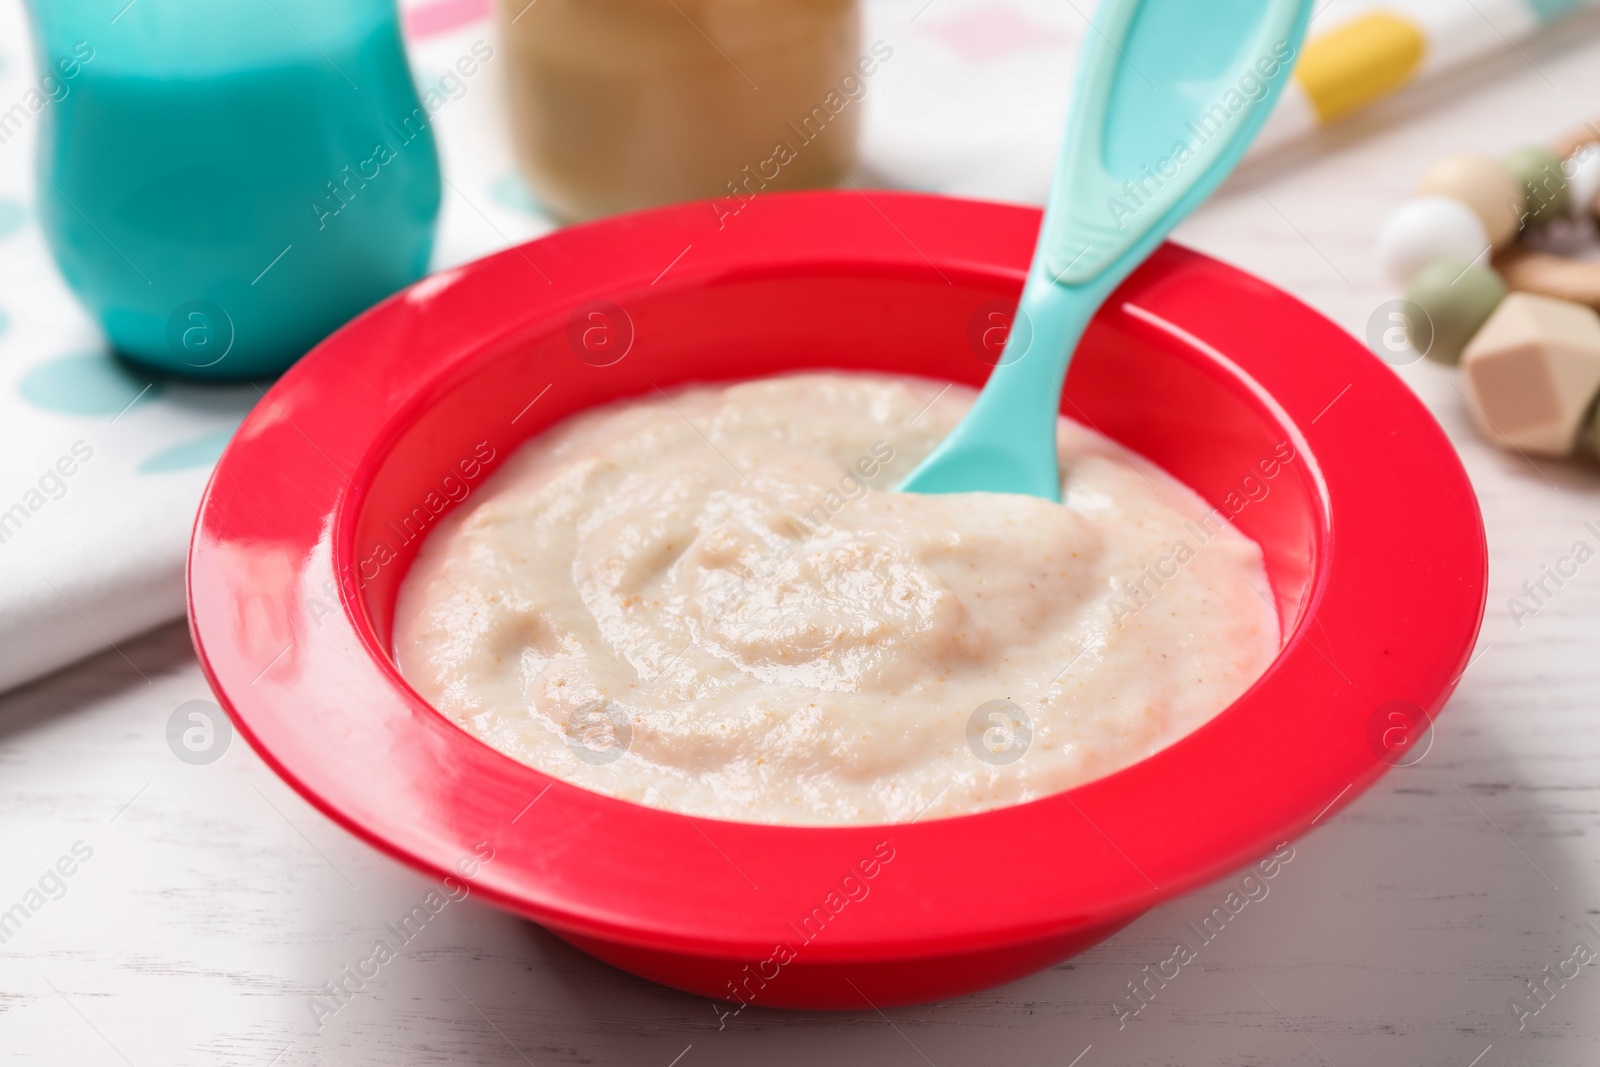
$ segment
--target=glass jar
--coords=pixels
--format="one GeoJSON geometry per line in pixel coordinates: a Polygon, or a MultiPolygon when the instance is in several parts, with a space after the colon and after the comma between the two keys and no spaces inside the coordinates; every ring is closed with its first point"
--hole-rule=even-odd
{"type": "Polygon", "coordinates": [[[500,0],[500,22],[509,57],[507,78],[514,145],[520,166],[538,199],[558,218],[577,220],[669,202],[710,197],[749,197],[763,191],[830,186],[841,180],[854,165],[866,66],[878,61],[861,55],[860,13],[852,0],[500,0]]]}
{"type": "Polygon", "coordinates": [[[441,198],[435,140],[406,65],[394,0],[282,0],[234,5],[192,0],[29,0],[42,85],[47,78],[50,102],[41,109],[37,160],[40,222],[67,283],[102,324],[115,349],[138,361],[190,377],[247,378],[278,373],[339,324],[425,273],[441,198]]]}

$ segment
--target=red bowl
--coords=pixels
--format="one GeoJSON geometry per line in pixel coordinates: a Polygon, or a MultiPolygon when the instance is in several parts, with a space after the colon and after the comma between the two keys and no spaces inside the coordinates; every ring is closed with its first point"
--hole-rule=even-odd
{"type": "Polygon", "coordinates": [[[1261,280],[1168,244],[1122,286],[1092,324],[1072,365],[1062,409],[1161,465],[1217,506],[1263,547],[1286,638],[1277,660],[1251,689],[1204,727],[1137,765],[1056,796],[981,814],[886,826],[786,827],[697,818],[613,799],[556,780],[494,751],[437,713],[400,678],[390,652],[395,592],[424,533],[523,440],[582,408],[675,385],[824,367],[916,374],[979,385],[990,369],[978,340],[989,304],[1016,302],[1041,218],[1036,210],[923,196],[851,192],[762,197],[726,219],[699,203],[579,226],[424,280],[339,330],[283,377],[243,425],[216,469],[198,517],[188,568],[192,634],[210,681],[239,729],[278,773],[334,820],[396,858],[432,875],[463,877],[475,891],[614,965],[669,985],[739,1004],[849,1009],[930,1000],[994,985],[1057,961],[1106,937],[1158,902],[1222,876],[1308,829],[1412,752],[1466,665],[1484,610],[1487,553],[1475,498],[1450,444],[1410,391],[1380,362],[1328,320],[1261,280]]]}

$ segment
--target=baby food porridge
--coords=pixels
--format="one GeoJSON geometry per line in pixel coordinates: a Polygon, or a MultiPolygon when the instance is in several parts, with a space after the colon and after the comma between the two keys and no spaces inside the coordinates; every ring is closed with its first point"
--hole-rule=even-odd
{"type": "Polygon", "coordinates": [[[1278,629],[1260,549],[1164,472],[1071,420],[1058,424],[1064,503],[1004,494],[916,495],[891,490],[965,414],[974,392],[911,378],[815,373],[656,394],[579,414],[528,442],[430,535],[402,586],[396,613],[396,655],[403,674],[440,711],[501,752],[582,787],[679,812],[748,821],[796,824],[878,823],[974,812],[1038,798],[1123,768],[1193,731],[1246,690],[1277,654],[1278,629]]]}

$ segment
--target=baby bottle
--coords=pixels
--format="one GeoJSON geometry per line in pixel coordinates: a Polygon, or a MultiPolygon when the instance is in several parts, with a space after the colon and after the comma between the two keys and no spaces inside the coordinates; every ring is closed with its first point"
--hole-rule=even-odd
{"type": "Polygon", "coordinates": [[[412,84],[392,0],[29,0],[40,72],[50,96],[39,117],[38,194],[40,220],[66,282],[103,326],[113,346],[128,358],[187,377],[237,379],[279,373],[336,326],[425,273],[441,198],[434,134],[412,84]]]}

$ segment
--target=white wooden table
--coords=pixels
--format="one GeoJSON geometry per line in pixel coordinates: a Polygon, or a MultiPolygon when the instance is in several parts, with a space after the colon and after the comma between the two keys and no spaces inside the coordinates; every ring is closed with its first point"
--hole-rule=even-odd
{"type": "MultiPolygon", "coordinates": [[[[0,945],[0,1058],[9,1064],[630,1064],[657,1065],[872,1063],[914,1065],[1398,1064],[1448,1067],[1600,1064],[1600,965],[1586,966],[1520,1027],[1507,1002],[1525,992],[1523,980],[1564,966],[1580,939],[1600,951],[1600,571],[1584,572],[1536,617],[1514,624],[1505,601],[1600,518],[1600,470],[1568,463],[1534,463],[1487,448],[1472,432],[1451,372],[1426,364],[1401,369],[1457,442],[1481,498],[1491,546],[1491,595],[1479,651],[1421,764],[1400,770],[1302,840],[1265,899],[1251,906],[1121,1030],[1111,1001],[1228,891],[1223,882],[1158,908],[1079,958],[1008,986],[948,1002],[891,1011],[832,1014],[747,1010],[719,1031],[712,1003],[627,976],[584,956],[533,926],[469,899],[449,906],[362,994],[318,1027],[307,1000],[430,890],[429,883],[338,830],[278,780],[241,741],[210,766],[174,759],[164,729],[177,704],[209,695],[181,627],[170,627],[0,699],[0,909],[9,908],[77,846],[64,887],[0,945]]],[[[1451,150],[1503,151],[1600,113],[1600,19],[1584,18],[1485,67],[1391,106],[1295,158],[1253,162],[1179,235],[1189,243],[1276,281],[1359,334],[1373,308],[1395,295],[1379,274],[1372,245],[1379,221],[1432,159],[1451,150]]]]}

